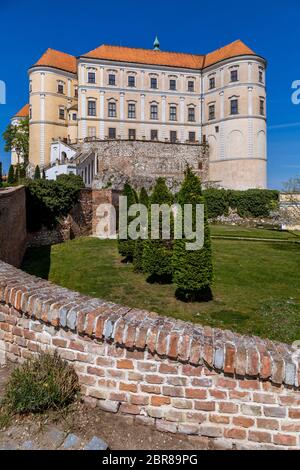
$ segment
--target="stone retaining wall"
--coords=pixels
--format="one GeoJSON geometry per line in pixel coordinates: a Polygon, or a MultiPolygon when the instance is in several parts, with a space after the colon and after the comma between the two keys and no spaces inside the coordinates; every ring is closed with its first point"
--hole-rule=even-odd
{"type": "Polygon", "coordinates": [[[0,351],[3,360],[21,361],[42,350],[58,351],[60,355],[73,364],[78,374],[83,394],[90,404],[111,412],[133,415],[138,422],[155,425],[158,430],[196,435],[201,448],[235,448],[239,449],[274,448],[300,449],[300,374],[299,359],[291,346],[253,337],[241,336],[231,332],[178,321],[141,310],[133,309],[96,299],[89,298],[29,275],[0,261],[0,351]]]}
{"type": "Polygon", "coordinates": [[[22,261],[26,246],[26,214],[25,193],[25,189],[22,185],[18,187],[10,188],[0,190],[0,259],[12,264],[19,267],[22,261]]]}

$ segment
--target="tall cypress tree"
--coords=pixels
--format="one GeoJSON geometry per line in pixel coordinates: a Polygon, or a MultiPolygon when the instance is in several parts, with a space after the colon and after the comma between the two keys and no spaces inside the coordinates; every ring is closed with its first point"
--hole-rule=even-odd
{"type": "MultiPolygon", "coordinates": [[[[159,239],[155,240],[151,240],[151,213],[153,210],[152,204],[157,204],[161,205],[164,204],[171,205],[173,201],[173,194],[169,191],[163,178],[158,178],[155,185],[153,192],[150,198],[148,214],[149,222],[149,228],[148,239],[144,241],[143,254],[143,271],[149,274],[149,279],[160,283],[167,282],[171,282],[172,276],[172,240],[164,240],[162,232],[162,217],[160,214],[159,227],[159,239]]],[[[171,221],[171,228],[172,226],[172,219],[171,221]]]]}
{"type": "MultiPolygon", "coordinates": [[[[180,298],[187,300],[209,300],[212,296],[210,287],[213,275],[212,258],[210,235],[209,225],[207,219],[207,210],[205,200],[202,194],[201,183],[198,177],[188,168],[185,173],[185,177],[180,190],[177,196],[177,201],[181,206],[184,214],[184,204],[189,204],[193,205],[192,226],[194,232],[196,229],[196,204],[204,204],[204,237],[204,244],[202,248],[194,251],[190,251],[186,249],[186,243],[194,242],[194,240],[188,240],[184,238],[174,241],[173,258],[173,280],[177,287],[176,295],[180,298]]],[[[176,220],[176,224],[184,221],[176,220]]]]}
{"type": "MultiPolygon", "coordinates": [[[[118,250],[121,255],[128,261],[132,261],[134,256],[135,240],[128,239],[123,239],[119,237],[118,240],[118,250]]],[[[126,183],[123,190],[122,195],[127,197],[127,208],[129,209],[130,206],[137,203],[136,194],[130,184],[126,183]]],[[[127,228],[132,218],[127,216],[127,228]]]]}
{"type": "Polygon", "coordinates": [[[10,165],[8,174],[8,178],[7,180],[8,184],[14,184],[16,181],[15,177],[15,173],[14,166],[12,165],[10,165]]]}
{"type": "MultiPolygon", "coordinates": [[[[134,257],[133,261],[134,269],[137,272],[142,272],[143,270],[143,252],[144,244],[145,240],[141,239],[136,240],[135,242],[134,257]]],[[[143,205],[148,208],[149,204],[149,197],[145,188],[143,186],[142,188],[139,195],[139,203],[143,205]]]]}
{"type": "Polygon", "coordinates": [[[36,180],[42,179],[41,178],[41,174],[39,166],[38,165],[35,167],[34,178],[36,180]]]}

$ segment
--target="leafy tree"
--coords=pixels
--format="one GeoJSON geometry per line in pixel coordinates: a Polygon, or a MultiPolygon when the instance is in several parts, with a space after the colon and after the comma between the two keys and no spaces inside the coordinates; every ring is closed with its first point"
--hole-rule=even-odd
{"type": "Polygon", "coordinates": [[[300,175],[293,178],[290,178],[287,182],[283,183],[284,192],[285,191],[289,193],[299,193],[300,191],[300,175]]]}
{"type": "Polygon", "coordinates": [[[19,121],[18,125],[9,124],[3,134],[3,138],[5,142],[5,151],[10,152],[14,149],[19,148],[20,150],[20,156],[24,159],[24,163],[28,163],[29,155],[29,118],[24,118],[19,121]]]}
{"type": "MultiPolygon", "coordinates": [[[[140,238],[140,239],[136,240],[135,242],[134,257],[133,261],[134,269],[137,272],[142,272],[143,270],[143,256],[144,240],[140,238]]],[[[142,188],[139,195],[139,203],[147,207],[148,209],[149,203],[149,197],[145,188],[143,186],[142,188]]]]}
{"type": "MultiPolygon", "coordinates": [[[[123,239],[119,237],[118,240],[118,250],[121,255],[128,261],[132,261],[134,256],[135,240],[128,239],[123,239]]],[[[132,205],[137,203],[136,194],[130,184],[126,183],[123,190],[122,195],[127,197],[127,206],[128,208],[132,205]]],[[[131,222],[132,218],[127,216],[127,228],[130,222],[131,222]]]]}
{"type": "Polygon", "coordinates": [[[35,168],[34,176],[34,180],[38,180],[41,179],[41,174],[39,166],[37,165],[35,168]]]}
{"type": "MultiPolygon", "coordinates": [[[[167,187],[164,178],[158,178],[155,185],[152,195],[151,194],[148,214],[149,222],[149,235],[148,239],[144,241],[143,252],[143,271],[149,274],[149,280],[161,283],[166,282],[170,282],[172,277],[172,240],[164,240],[162,232],[162,216],[160,213],[159,228],[159,239],[155,240],[151,240],[151,213],[153,210],[152,204],[157,204],[161,205],[166,204],[170,206],[173,202],[173,196],[167,187]]],[[[173,222],[171,219],[171,227],[173,222]]]]}
{"type": "Polygon", "coordinates": [[[20,167],[20,173],[19,171],[20,179],[22,180],[26,178],[26,166],[25,164],[21,164],[20,167]]]}
{"type": "Polygon", "coordinates": [[[8,175],[7,183],[10,184],[14,184],[16,181],[14,166],[12,165],[10,165],[8,175]]]}
{"type": "MultiPolygon", "coordinates": [[[[202,300],[211,298],[211,292],[210,288],[213,273],[210,234],[207,218],[207,210],[205,200],[202,193],[201,184],[199,179],[189,167],[185,173],[185,177],[180,190],[177,196],[177,202],[182,206],[182,213],[184,213],[184,204],[190,204],[193,206],[192,225],[193,232],[196,230],[196,204],[204,204],[204,244],[202,248],[194,251],[186,249],[186,243],[190,243],[194,241],[184,238],[174,241],[173,260],[173,280],[177,287],[176,295],[180,298],[186,300],[202,300]]],[[[176,220],[176,223],[182,224],[183,220],[176,220]]]]}

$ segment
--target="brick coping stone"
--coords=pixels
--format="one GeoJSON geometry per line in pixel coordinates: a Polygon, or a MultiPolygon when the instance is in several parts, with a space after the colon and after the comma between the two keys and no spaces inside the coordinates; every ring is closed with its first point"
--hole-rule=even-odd
{"type": "Polygon", "coordinates": [[[163,358],[194,366],[204,365],[218,373],[241,378],[250,378],[269,382],[298,390],[300,381],[300,365],[292,346],[253,336],[245,336],[229,331],[194,324],[161,316],[155,313],[128,307],[89,297],[55,285],[48,281],[33,276],[0,261],[0,304],[6,304],[27,317],[51,325],[57,329],[61,328],[88,337],[124,347],[129,350],[146,350],[163,358]]]}

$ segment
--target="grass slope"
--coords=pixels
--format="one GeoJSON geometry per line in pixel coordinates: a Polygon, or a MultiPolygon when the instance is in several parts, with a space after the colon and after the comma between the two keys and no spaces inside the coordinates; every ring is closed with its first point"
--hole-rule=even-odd
{"type": "Polygon", "coordinates": [[[214,300],[206,303],[184,303],[174,298],[174,285],[165,285],[149,284],[143,275],[134,273],[132,265],[122,263],[118,254],[116,240],[101,240],[94,238],[80,238],[63,244],[40,248],[28,249],[22,266],[25,271],[48,279],[55,283],[94,297],[98,297],[131,306],[158,312],[160,314],[222,328],[228,328],[243,333],[254,334],[273,339],[291,342],[300,338],[300,245],[292,243],[234,241],[218,239],[212,241],[214,267],[214,282],[213,286],[214,300]]]}

